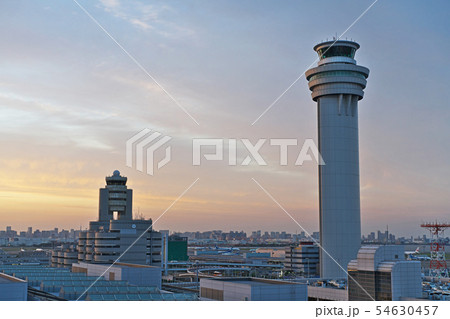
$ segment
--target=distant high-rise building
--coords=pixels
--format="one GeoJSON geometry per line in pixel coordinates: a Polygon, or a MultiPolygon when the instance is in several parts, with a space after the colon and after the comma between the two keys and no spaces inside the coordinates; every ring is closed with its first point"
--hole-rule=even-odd
{"type": "Polygon", "coordinates": [[[317,66],[307,71],[305,75],[312,93],[312,99],[317,102],[318,118],[318,147],[325,164],[319,166],[319,194],[321,259],[320,264],[321,276],[329,278],[346,277],[345,270],[349,261],[356,257],[361,241],[360,202],[358,127],[358,101],[362,99],[364,94],[363,90],[366,86],[369,70],[356,64],[354,58],[356,50],[360,47],[356,42],[337,40],[317,44],[313,49],[318,53],[320,60],[317,66]]]}
{"type": "Polygon", "coordinates": [[[377,234],[377,241],[379,242],[383,242],[384,240],[384,234],[380,231],[378,229],[377,234]]]}
{"type": "Polygon", "coordinates": [[[311,237],[316,240],[320,240],[320,232],[313,232],[311,237]]]}

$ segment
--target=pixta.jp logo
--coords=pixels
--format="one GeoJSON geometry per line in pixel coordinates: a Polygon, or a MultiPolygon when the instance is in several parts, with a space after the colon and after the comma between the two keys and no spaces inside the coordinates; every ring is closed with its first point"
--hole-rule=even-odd
{"type": "MultiPolygon", "coordinates": [[[[126,143],[126,166],[133,167],[134,162],[133,157],[135,158],[136,170],[143,172],[144,170],[144,160],[146,157],[146,170],[147,174],[152,175],[154,174],[154,153],[165,144],[173,138],[169,136],[164,136],[159,132],[150,130],[146,128],[128,139],[126,143]]],[[[165,149],[165,157],[156,163],[157,169],[161,168],[171,161],[171,147],[167,146],[165,149]]]]}

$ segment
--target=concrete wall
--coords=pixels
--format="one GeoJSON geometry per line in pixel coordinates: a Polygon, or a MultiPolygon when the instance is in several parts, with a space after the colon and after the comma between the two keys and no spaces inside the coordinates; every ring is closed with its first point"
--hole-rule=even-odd
{"type": "Polygon", "coordinates": [[[348,301],[348,291],[344,289],[338,289],[326,287],[322,287],[308,286],[308,297],[313,299],[320,300],[341,301],[348,301]]]}
{"type": "Polygon", "coordinates": [[[392,301],[398,301],[401,297],[416,298],[421,298],[422,296],[421,266],[419,261],[401,261],[397,262],[393,268],[391,277],[392,291],[392,301]]]}

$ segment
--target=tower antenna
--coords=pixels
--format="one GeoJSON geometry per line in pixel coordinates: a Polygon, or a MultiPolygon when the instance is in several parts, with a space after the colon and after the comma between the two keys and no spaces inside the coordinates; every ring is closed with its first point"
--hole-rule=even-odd
{"type": "Polygon", "coordinates": [[[449,274],[445,254],[445,244],[441,235],[443,235],[445,229],[450,227],[450,224],[446,223],[438,223],[437,221],[433,223],[422,223],[421,227],[429,230],[431,235],[430,254],[431,259],[430,262],[430,268],[431,276],[438,278],[443,277],[449,277],[449,274]]]}

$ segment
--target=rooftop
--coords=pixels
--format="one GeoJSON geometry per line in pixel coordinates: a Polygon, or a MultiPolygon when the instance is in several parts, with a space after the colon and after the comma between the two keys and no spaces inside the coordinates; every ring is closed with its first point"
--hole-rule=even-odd
{"type": "Polygon", "coordinates": [[[9,284],[13,282],[26,282],[18,278],[2,273],[0,273],[0,284],[9,284]]]}
{"type": "MultiPolygon", "coordinates": [[[[68,269],[51,267],[39,265],[0,265],[0,284],[9,283],[12,281],[27,283],[30,288],[67,300],[76,300],[81,297],[82,300],[159,300],[163,301],[168,300],[197,300],[196,294],[181,293],[171,293],[160,290],[158,287],[148,286],[140,286],[131,284],[127,281],[121,280],[108,281],[104,277],[99,278],[95,276],[87,276],[83,273],[76,273],[72,272],[68,269]]],[[[118,266],[121,267],[131,267],[134,265],[125,263],[118,266]]]]}

